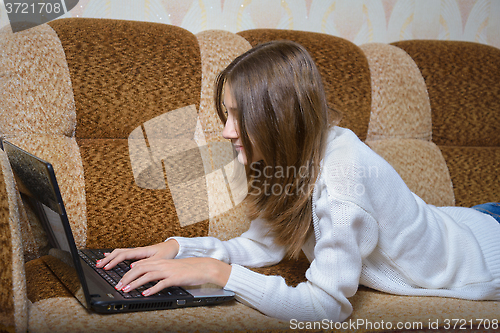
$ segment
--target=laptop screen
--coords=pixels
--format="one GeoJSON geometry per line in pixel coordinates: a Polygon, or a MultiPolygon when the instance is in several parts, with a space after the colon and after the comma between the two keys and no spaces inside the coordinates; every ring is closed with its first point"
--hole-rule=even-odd
{"type": "Polygon", "coordinates": [[[79,263],[79,258],[73,238],[53,169],[51,164],[23,150],[7,141],[2,140],[3,148],[7,155],[31,226],[37,228],[44,234],[38,238],[43,239],[40,249],[41,258],[50,269],[66,287],[85,307],[89,308],[90,303],[86,296],[87,286],[83,286],[79,278],[84,273],[79,263]]]}

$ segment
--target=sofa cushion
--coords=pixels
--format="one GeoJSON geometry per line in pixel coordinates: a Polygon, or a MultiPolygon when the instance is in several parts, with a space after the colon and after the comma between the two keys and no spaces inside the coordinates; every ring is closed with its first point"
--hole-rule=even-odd
{"type": "MultiPolygon", "coordinates": [[[[3,268],[0,272],[0,287],[2,291],[2,297],[0,298],[1,324],[0,328],[5,330],[9,328],[11,330],[15,328],[14,302],[13,287],[13,274],[12,239],[11,227],[9,221],[9,203],[6,185],[4,175],[2,171],[0,179],[0,198],[2,199],[0,209],[0,236],[1,234],[0,258],[3,268]]],[[[2,166],[5,164],[5,157],[3,153],[1,157],[4,162],[2,166]]]]}
{"type": "Polygon", "coordinates": [[[446,161],[451,177],[457,206],[470,207],[478,204],[490,202],[500,202],[500,197],[499,191],[500,187],[500,179],[499,175],[500,165],[500,147],[459,147],[441,146],[440,149],[446,161]]]}
{"type": "Polygon", "coordinates": [[[95,19],[61,19],[48,22],[59,38],[65,53],[71,78],[77,115],[76,138],[81,139],[126,138],[137,126],[164,113],[191,104],[199,105],[200,94],[201,68],[198,45],[194,35],[183,29],[168,25],[134,21],[95,19]]]}
{"type": "Polygon", "coordinates": [[[254,29],[237,33],[250,42],[252,46],[272,40],[291,40],[299,43],[307,49],[316,63],[322,77],[329,105],[342,113],[342,119],[339,125],[353,130],[362,141],[366,139],[368,124],[370,117],[371,103],[370,74],[366,58],[358,46],[344,39],[330,35],[310,32],[272,29],[254,29]]]}
{"type": "Polygon", "coordinates": [[[429,93],[432,115],[432,139],[440,148],[448,166],[453,184],[456,205],[468,207],[485,202],[499,201],[498,188],[500,188],[500,179],[497,175],[500,167],[500,102],[500,50],[494,47],[472,42],[419,40],[411,40],[391,43],[405,51],[412,57],[422,73],[429,93]]]}
{"type": "Polygon", "coordinates": [[[48,23],[58,35],[66,56],[74,94],[77,123],[75,135],[80,151],[84,173],[87,209],[87,235],[86,246],[96,248],[139,246],[160,242],[171,236],[204,236],[208,234],[208,217],[189,226],[181,227],[170,189],[161,170],[162,164],[146,152],[154,150],[153,141],[162,139],[149,131],[147,124],[168,113],[191,105],[198,106],[200,101],[201,64],[198,43],[194,35],[181,28],[168,25],[118,20],[82,19],[61,19],[48,23]],[[160,166],[161,187],[149,187],[139,182],[139,175],[135,174],[129,142],[133,133],[140,135],[145,148],[145,153],[152,166],[160,166]]]}
{"type": "Polygon", "coordinates": [[[431,114],[429,98],[424,80],[417,66],[411,57],[405,52],[397,47],[385,44],[373,43],[360,46],[367,58],[370,67],[372,96],[372,109],[367,138],[367,144],[393,166],[411,190],[429,204],[440,206],[451,206],[455,204],[453,189],[446,163],[439,149],[431,140],[431,114]]]}
{"type": "MultiPolygon", "coordinates": [[[[14,34],[8,25],[0,30],[0,48],[2,52],[0,58],[0,115],[0,135],[10,139],[14,136],[24,134],[44,133],[53,135],[70,136],[74,134],[76,122],[76,116],[70,77],[63,49],[56,33],[48,25],[42,25],[14,34]]],[[[38,248],[43,245],[39,243],[39,235],[34,235],[35,230],[30,227],[25,213],[22,209],[19,215],[24,247],[24,253],[27,260],[39,256],[38,248]]]]}
{"type": "Polygon", "coordinates": [[[237,34],[221,30],[207,30],[196,34],[200,49],[202,68],[201,95],[199,115],[205,138],[208,142],[227,141],[222,136],[223,125],[218,116],[215,107],[214,98],[215,82],[216,76],[232,62],[237,57],[247,51],[252,47],[248,41],[237,34]]]}
{"type": "Polygon", "coordinates": [[[428,141],[413,139],[396,139],[388,139],[367,141],[367,144],[378,154],[391,164],[401,177],[410,189],[427,203],[438,206],[454,206],[454,196],[453,189],[447,165],[439,148],[433,143],[428,141]]]}
{"type": "Polygon", "coordinates": [[[0,76],[1,80],[0,99],[0,132],[2,136],[23,133],[43,133],[70,136],[74,134],[76,123],[76,117],[72,86],[64,51],[57,35],[49,25],[40,25],[33,28],[16,33],[12,33],[9,26],[3,28],[0,32],[0,76]]]}
{"type": "MultiPolygon", "coordinates": [[[[190,308],[118,314],[102,315],[87,311],[54,276],[42,258],[27,263],[27,272],[35,271],[39,274],[28,274],[28,294],[31,302],[29,319],[30,331],[35,332],[133,332],[154,332],[163,331],[168,328],[169,332],[197,331],[202,332],[237,332],[260,331],[273,332],[296,331],[299,323],[292,321],[284,321],[268,317],[253,309],[234,301],[221,305],[198,308],[190,308]]],[[[500,302],[478,302],[436,297],[412,297],[391,295],[360,286],[359,290],[350,300],[355,311],[343,324],[326,322],[329,327],[347,327],[347,331],[373,332],[386,331],[388,326],[380,327],[382,320],[395,330],[398,323],[409,325],[416,330],[428,329],[430,324],[438,323],[436,327],[445,328],[446,319],[451,320],[458,318],[489,318],[490,322],[500,310],[500,302]]],[[[285,277],[287,284],[294,286],[304,280],[308,264],[303,255],[299,261],[286,260],[277,265],[256,270],[261,273],[270,275],[279,274],[285,277]]],[[[317,325],[323,323],[314,323],[300,323],[300,325],[317,325]]],[[[404,327],[398,331],[408,331],[408,327],[404,327]]]]}
{"type": "Polygon", "coordinates": [[[165,310],[159,311],[136,312],[120,314],[102,315],[86,311],[75,298],[52,298],[39,301],[32,305],[30,313],[29,322],[31,332],[63,333],[70,332],[146,332],[230,332],[273,331],[282,332],[288,328],[290,323],[265,316],[257,311],[235,301],[230,302],[224,305],[165,310]]]}
{"type": "Polygon", "coordinates": [[[433,140],[438,146],[500,146],[500,88],[500,50],[494,47],[482,44],[469,42],[424,40],[397,41],[392,44],[406,51],[413,59],[419,68],[425,81],[429,95],[432,112],[433,140]]]}
{"type": "MultiPolygon", "coordinates": [[[[234,159],[233,150],[229,140],[224,139],[222,135],[223,125],[216,112],[214,101],[215,79],[218,74],[238,56],[252,47],[245,39],[238,35],[227,31],[217,30],[202,31],[196,35],[200,48],[202,68],[201,97],[199,115],[203,138],[199,144],[206,144],[207,155],[204,159],[210,162],[206,169],[206,174],[221,172],[219,168],[225,168],[224,161],[234,159]]],[[[246,205],[236,200],[237,194],[233,192],[230,186],[219,186],[213,184],[220,194],[211,196],[210,204],[217,209],[211,209],[210,220],[208,235],[224,240],[239,236],[249,228],[250,221],[246,216],[246,205]]]]}
{"type": "Polygon", "coordinates": [[[404,138],[419,139],[429,141],[432,135],[432,128],[430,104],[425,82],[417,66],[411,57],[402,50],[394,46],[377,43],[360,45],[367,58],[369,64],[371,80],[372,98],[371,115],[368,130],[367,140],[376,140],[390,138],[404,138]]]}

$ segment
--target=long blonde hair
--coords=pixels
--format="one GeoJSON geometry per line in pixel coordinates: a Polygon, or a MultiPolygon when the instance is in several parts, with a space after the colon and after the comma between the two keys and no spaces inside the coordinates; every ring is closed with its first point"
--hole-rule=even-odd
{"type": "Polygon", "coordinates": [[[248,183],[248,193],[247,198],[249,219],[260,217],[267,221],[277,244],[286,246],[290,257],[298,257],[301,248],[312,231],[312,196],[313,188],[320,171],[320,162],[322,157],[329,125],[327,102],[320,74],[312,58],[302,45],[290,41],[274,41],[259,45],[238,57],[224,70],[216,78],[215,103],[218,114],[225,125],[226,119],[223,103],[224,86],[228,85],[237,106],[236,118],[240,138],[249,163],[246,167],[248,183]],[[251,164],[255,152],[253,148],[258,149],[263,159],[251,164]]]}

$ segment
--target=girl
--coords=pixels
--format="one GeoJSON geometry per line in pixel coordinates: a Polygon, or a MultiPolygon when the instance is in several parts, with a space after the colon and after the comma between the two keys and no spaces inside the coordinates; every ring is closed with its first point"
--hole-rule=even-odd
{"type": "Polygon", "coordinates": [[[282,319],[343,321],[352,313],[352,307],[348,299],[356,293],[359,284],[393,294],[454,297],[475,300],[500,300],[500,224],[491,215],[468,208],[453,207],[439,208],[427,204],[411,192],[393,168],[347,129],[328,125],[338,122],[338,115],[332,110],[333,119],[328,119],[328,107],[320,75],[311,57],[301,45],[287,41],[276,41],[257,46],[233,61],[217,78],[215,100],[217,111],[224,124],[223,136],[232,141],[240,162],[245,165],[247,175],[249,216],[252,220],[249,230],[239,237],[226,241],[208,237],[198,238],[171,238],[162,243],[142,248],[115,250],[98,263],[98,267],[110,268],[126,259],[139,259],[116,287],[126,292],[152,281],[160,281],[143,294],[149,295],[169,286],[214,283],[236,292],[238,300],[268,315],[282,319]],[[258,274],[242,266],[258,267],[278,263],[287,255],[296,257],[302,249],[311,264],[306,273],[307,281],[293,287],[287,286],[283,278],[258,274]]]}

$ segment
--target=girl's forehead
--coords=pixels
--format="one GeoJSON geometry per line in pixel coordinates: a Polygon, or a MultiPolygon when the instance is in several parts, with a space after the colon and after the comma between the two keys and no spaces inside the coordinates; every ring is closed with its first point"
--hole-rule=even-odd
{"type": "Polygon", "coordinates": [[[235,101],[231,90],[229,85],[226,83],[224,87],[223,102],[224,106],[227,108],[236,108],[236,101],[235,101]]]}

